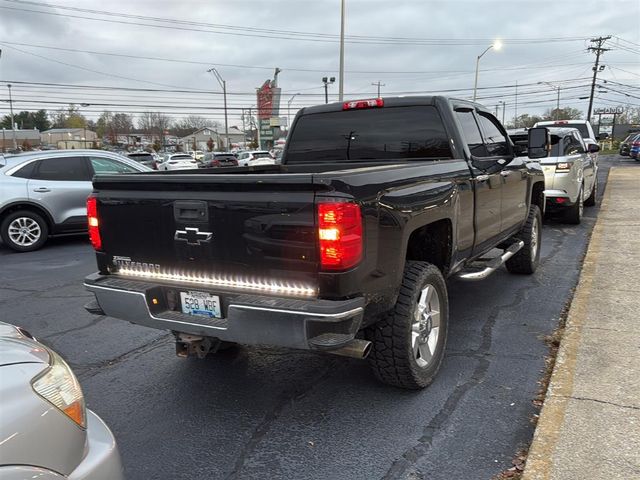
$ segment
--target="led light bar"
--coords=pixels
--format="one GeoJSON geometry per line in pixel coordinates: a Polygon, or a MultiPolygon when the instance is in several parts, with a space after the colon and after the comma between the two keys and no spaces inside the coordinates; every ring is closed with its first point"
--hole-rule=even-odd
{"type": "Polygon", "coordinates": [[[117,274],[122,276],[142,278],[150,280],[161,280],[170,282],[201,285],[211,287],[220,287],[262,293],[280,294],[290,296],[300,296],[311,297],[317,295],[317,288],[299,283],[293,283],[288,281],[257,279],[249,279],[230,276],[221,276],[206,274],[190,273],[171,271],[155,270],[122,267],[118,269],[117,274]]]}

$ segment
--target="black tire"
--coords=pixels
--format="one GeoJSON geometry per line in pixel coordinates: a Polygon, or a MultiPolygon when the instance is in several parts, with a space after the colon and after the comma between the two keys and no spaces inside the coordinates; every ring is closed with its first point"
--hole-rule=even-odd
{"type": "Polygon", "coordinates": [[[42,247],[47,242],[49,228],[44,218],[39,214],[29,210],[20,210],[8,214],[2,221],[0,225],[0,235],[4,244],[15,251],[20,252],[26,252],[36,250],[42,247]],[[21,223],[29,232],[30,238],[25,237],[22,243],[15,236],[15,230],[21,223]],[[34,234],[38,239],[33,239],[34,234]]]}
{"type": "Polygon", "coordinates": [[[584,202],[583,187],[581,187],[576,201],[574,205],[570,207],[568,207],[564,214],[564,222],[569,224],[573,224],[577,225],[581,223],[583,212],[584,202]]]}
{"type": "Polygon", "coordinates": [[[443,361],[448,327],[448,297],[446,284],[440,270],[433,265],[425,262],[407,261],[398,299],[393,309],[381,320],[367,329],[367,337],[372,343],[372,348],[368,358],[370,366],[378,379],[387,384],[407,389],[420,389],[430,385],[443,361]],[[419,321],[416,317],[424,289],[424,297],[432,300],[424,302],[432,315],[421,315],[419,321]],[[418,322],[422,333],[413,338],[413,324],[418,322]],[[414,340],[417,347],[419,359],[414,352],[414,340]],[[426,350],[431,357],[420,354],[426,350]],[[434,322],[438,322],[438,331],[435,330],[434,322]],[[440,316],[435,318],[436,306],[440,316]]]}
{"type": "Polygon", "coordinates": [[[586,206],[591,207],[596,205],[597,199],[598,187],[597,178],[595,178],[590,196],[584,201],[584,206],[586,206]]]}
{"type": "Polygon", "coordinates": [[[515,255],[505,262],[506,268],[510,273],[523,274],[534,274],[539,264],[542,227],[542,218],[540,210],[537,205],[531,205],[527,219],[521,230],[512,238],[515,240],[522,240],[525,244],[515,255]]]}

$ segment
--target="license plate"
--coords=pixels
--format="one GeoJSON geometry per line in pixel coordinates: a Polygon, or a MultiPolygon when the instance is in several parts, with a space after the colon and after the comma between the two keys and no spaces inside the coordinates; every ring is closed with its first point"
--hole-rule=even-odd
{"type": "Polygon", "coordinates": [[[219,297],[205,292],[191,291],[180,292],[182,312],[186,314],[194,315],[198,315],[210,317],[221,318],[221,313],[219,297]]]}

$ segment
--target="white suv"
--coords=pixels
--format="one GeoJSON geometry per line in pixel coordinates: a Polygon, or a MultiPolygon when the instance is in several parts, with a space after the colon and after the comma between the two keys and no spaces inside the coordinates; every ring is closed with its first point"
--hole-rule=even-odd
{"type": "Polygon", "coordinates": [[[579,131],[574,128],[548,128],[551,138],[552,149],[549,157],[539,160],[545,176],[545,183],[546,211],[561,211],[564,215],[564,219],[567,223],[580,224],[583,213],[583,206],[592,206],[596,204],[597,188],[597,173],[598,169],[597,160],[592,157],[600,148],[597,144],[586,145],[579,131]]]}
{"type": "MultiPolygon", "coordinates": [[[[595,134],[590,122],[586,120],[556,120],[554,121],[541,121],[536,123],[533,127],[549,127],[570,128],[574,128],[578,130],[587,147],[592,144],[597,144],[598,138],[595,134]]],[[[591,156],[597,157],[597,154],[591,156]]]]}

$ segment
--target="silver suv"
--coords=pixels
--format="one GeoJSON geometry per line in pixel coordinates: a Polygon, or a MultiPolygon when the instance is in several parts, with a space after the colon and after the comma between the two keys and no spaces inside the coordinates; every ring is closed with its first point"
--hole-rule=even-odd
{"type": "Polygon", "coordinates": [[[87,228],[86,209],[86,199],[92,190],[91,178],[95,175],[121,173],[147,172],[152,170],[134,161],[114,153],[95,150],[60,150],[33,152],[5,157],[0,156],[0,237],[5,245],[20,253],[35,250],[43,246],[49,236],[85,232],[87,228]]]}

